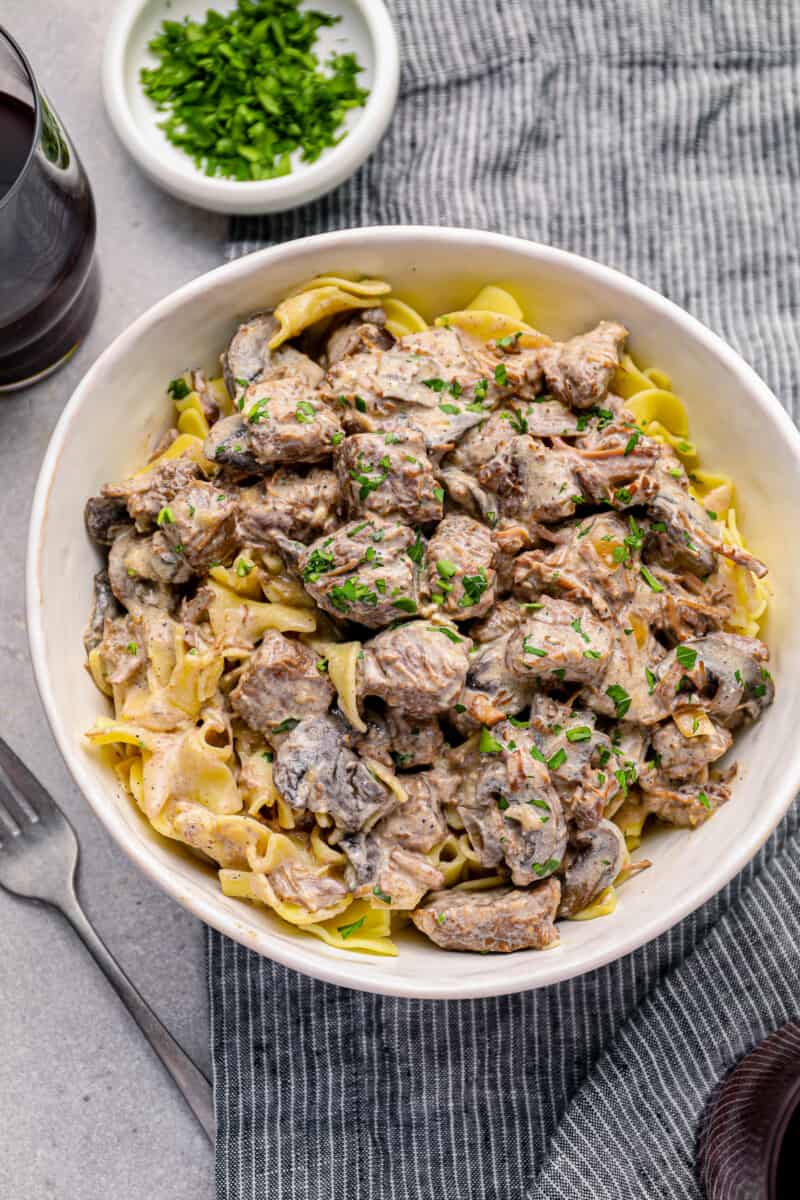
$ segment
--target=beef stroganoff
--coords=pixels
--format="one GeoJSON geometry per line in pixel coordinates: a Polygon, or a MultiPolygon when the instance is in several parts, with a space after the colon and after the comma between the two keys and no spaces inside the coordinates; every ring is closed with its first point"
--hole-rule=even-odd
{"type": "Polygon", "coordinates": [[[608,916],[624,881],[650,864],[630,859],[654,821],[694,829],[730,798],[736,765],[721,763],[741,726],[758,718],[775,694],[759,626],[769,598],[765,568],[739,536],[732,480],[701,468],[684,406],[660,369],[641,370],[624,350],[628,331],[611,319],[560,343],[537,331],[507,291],[487,285],[467,307],[427,323],[382,281],[326,275],[299,286],[272,311],[255,314],[234,332],[216,379],[193,367],[167,385],[175,420],[147,464],[86,502],[86,530],[106,555],[85,637],[89,671],[114,708],[88,732],[153,827],[215,864],[224,893],[266,906],[294,927],[342,949],[394,955],[393,931],[410,923],[443,949],[504,952],[557,945],[559,920],[608,916]]]}

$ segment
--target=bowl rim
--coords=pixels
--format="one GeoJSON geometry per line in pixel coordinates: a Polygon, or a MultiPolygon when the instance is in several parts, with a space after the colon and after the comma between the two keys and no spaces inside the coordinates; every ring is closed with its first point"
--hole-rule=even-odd
{"type": "Polygon", "coordinates": [[[367,102],[355,127],[335,146],[327,149],[316,162],[300,171],[269,180],[237,181],[206,176],[186,158],[191,170],[178,169],[143,137],[130,109],[124,82],[126,52],[133,26],[149,0],[122,0],[115,12],[106,39],[102,60],[102,93],[111,122],[124,147],[149,177],[179,199],[220,212],[252,214],[287,210],[310,201],[337,186],[357,170],[381,139],[393,114],[399,88],[400,64],[398,39],[384,0],[347,0],[359,14],[370,37],[375,66],[374,77],[367,102]]]}
{"type": "Polygon", "coordinates": [[[469,999],[504,995],[563,982],[621,959],[674,926],[723,888],[756,854],[786,812],[800,786],[800,743],[785,769],[778,794],[769,810],[761,808],[755,813],[749,834],[723,861],[713,861],[673,905],[633,928],[619,941],[584,950],[577,966],[574,959],[535,955],[530,969],[509,980],[498,969],[494,980],[468,978],[458,986],[429,979],[354,979],[349,957],[326,958],[302,938],[290,946],[277,939],[267,952],[259,942],[274,936],[267,930],[252,933],[218,903],[223,895],[209,897],[196,885],[156,862],[145,843],[131,837],[101,788],[90,778],[84,754],[61,720],[51,683],[46,650],[39,571],[43,532],[50,492],[64,446],[96,378],[122,358],[139,338],[195,297],[213,290],[218,282],[252,274],[296,249],[305,259],[314,254],[330,256],[353,244],[447,242],[466,251],[478,244],[514,252],[532,262],[569,265],[599,283],[608,282],[635,298],[643,299],[656,313],[704,344],[735,375],[788,444],[800,472],[800,433],[769,387],[727,343],[676,304],[626,274],[591,259],[548,245],[493,232],[437,226],[374,226],[331,232],[294,240],[251,253],[201,275],[158,301],[123,330],[90,367],[71,395],[53,431],[36,484],[30,517],[26,561],[26,613],[29,642],[36,683],[53,736],[73,779],[106,829],[145,875],[211,927],[251,949],[283,965],[323,981],[355,990],[418,999],[469,999]]]}

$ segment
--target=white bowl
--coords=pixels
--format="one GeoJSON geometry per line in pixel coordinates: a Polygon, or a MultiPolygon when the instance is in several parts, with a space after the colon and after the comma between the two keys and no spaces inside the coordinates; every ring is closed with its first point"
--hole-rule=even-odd
{"type": "MultiPolygon", "coordinates": [[[[112,124],[127,150],[153,181],[181,200],[216,212],[247,215],[284,211],[309,202],[335,188],[356,171],[374,149],[387,128],[395,106],[399,80],[399,53],[396,35],[383,0],[315,0],[314,7],[342,19],[336,26],[319,30],[316,50],[321,62],[332,52],[355,52],[363,69],[357,81],[371,93],[364,107],[348,111],[344,125],[348,135],[337,145],[325,150],[315,163],[304,163],[294,154],[292,174],[271,180],[242,182],[205,176],[186,153],[171,144],[158,125],[165,117],[144,94],[139,80],[141,67],[154,67],[158,60],[147,47],[165,19],[180,20],[187,16],[203,21],[209,0],[181,0],[168,8],[167,0],[122,0],[110,27],[104,51],[102,74],[104,99],[112,124]]],[[[233,8],[235,0],[225,0],[211,7],[224,12],[233,8]]]]}
{"type": "Polygon", "coordinates": [[[134,322],[96,362],[72,396],[53,434],[34,496],[28,553],[27,608],[33,664],[46,710],[62,754],[97,815],[134,861],[172,896],[206,922],[259,953],[318,978],[354,988],[408,997],[461,998],[501,994],[555,983],[608,963],[665,931],[720,889],[754,855],[786,810],[800,784],[800,745],[794,683],[800,672],[800,544],[790,532],[794,514],[800,511],[800,436],[772,393],[733,350],[686,313],[646,287],[606,267],[553,248],[489,233],[441,228],[365,228],[307,238],[253,254],[203,276],[163,300],[134,322]],[[647,839],[646,852],[655,865],[620,889],[618,910],[607,919],[560,924],[561,946],[548,952],[521,952],[506,957],[443,952],[412,931],[400,936],[397,959],[379,959],[337,951],[312,938],[294,935],[267,911],[221,895],[214,872],[155,834],[81,735],[107,707],[84,670],[81,636],[92,601],[92,577],[99,560],[82,527],[84,499],[139,464],[168,420],[164,383],[190,364],[211,366],[240,318],[275,303],[290,286],[311,275],[345,269],[385,278],[429,316],[459,307],[487,280],[512,286],[534,323],[559,338],[589,327],[601,317],[620,319],[631,329],[631,345],[640,361],[666,368],[690,408],[693,434],[706,461],[735,475],[750,544],[770,565],[775,597],[766,634],[772,650],[778,697],[761,721],[736,740],[741,772],[731,801],[697,831],[664,830],[647,839]]]}

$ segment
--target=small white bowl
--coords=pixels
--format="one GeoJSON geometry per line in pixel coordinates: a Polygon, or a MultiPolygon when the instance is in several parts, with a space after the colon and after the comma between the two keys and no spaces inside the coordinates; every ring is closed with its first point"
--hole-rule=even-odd
{"type": "Polygon", "coordinates": [[[323,63],[332,51],[340,53],[354,52],[363,68],[357,80],[370,94],[364,107],[348,111],[344,124],[347,134],[336,146],[326,149],[315,163],[302,163],[298,152],[292,156],[292,174],[265,181],[239,181],[209,177],[196,167],[190,156],[168,141],[159,124],[165,117],[145,95],[140,82],[140,69],[159,63],[147,46],[165,19],[180,20],[187,16],[202,21],[209,6],[225,13],[235,6],[232,0],[209,5],[209,0],[176,0],[168,7],[167,0],[123,0],[114,16],[105,45],[102,73],[104,99],[112,124],[127,150],[151,179],[178,199],[218,213],[249,215],[284,211],[312,201],[347,180],[374,150],[389,124],[396,103],[399,81],[399,52],[396,34],[383,0],[315,0],[314,8],[341,18],[336,26],[319,29],[316,52],[323,63]]]}
{"type": "Polygon", "coordinates": [[[552,248],[491,233],[432,227],[374,227],[305,238],[254,253],[201,277],[159,302],[118,337],[88,372],[61,415],[45,458],[33,502],[27,562],[27,616],[33,664],[46,711],[61,752],[96,814],[142,870],[201,919],[261,954],[312,976],[351,988],[409,997],[460,999],[514,992],[559,982],[618,959],[672,926],[726,884],[757,851],[786,810],[800,785],[799,703],[795,682],[800,676],[800,544],[789,525],[800,508],[800,435],[770,390],[733,350],[691,316],[640,283],[597,263],[552,248]],[[411,931],[400,933],[398,958],[381,959],[335,950],[309,936],[296,935],[268,911],[222,895],[215,872],[154,832],[108,767],[81,736],[108,707],[84,668],[82,633],[92,604],[92,578],[101,560],[84,532],[82,512],[87,497],[140,464],[169,420],[164,383],[189,365],[212,368],[240,319],[276,303],[292,285],[315,274],[348,271],[385,278],[428,318],[464,305],[483,283],[495,281],[513,289],[533,323],[559,339],[589,327],[601,318],[620,319],[631,331],[631,350],[640,361],[666,369],[689,406],[692,433],[706,464],[734,475],[749,543],[768,563],[775,594],[766,631],[778,693],[772,707],[736,740],[735,756],[742,768],[731,801],[696,831],[663,828],[648,836],[642,850],[654,865],[621,888],[616,912],[603,920],[560,923],[561,944],[552,950],[500,956],[444,952],[411,931]]]}

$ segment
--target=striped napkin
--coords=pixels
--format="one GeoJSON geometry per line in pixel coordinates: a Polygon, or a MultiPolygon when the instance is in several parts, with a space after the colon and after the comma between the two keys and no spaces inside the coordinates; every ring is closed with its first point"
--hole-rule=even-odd
{"type": "MultiPolygon", "coordinates": [[[[460,1003],[415,1002],[349,992],[299,976],[209,932],[209,972],[218,1135],[218,1200],[503,1200],[698,1197],[693,1152],[699,1116],[720,1077],[762,1036],[798,1014],[800,1001],[800,812],[797,805],[747,868],[707,905],[650,945],[593,974],[535,993],[460,1003]]],[[[798,209],[800,205],[800,8],[791,0],[561,0],[390,0],[403,54],[401,98],[392,126],[376,154],[347,185],[312,205],[277,217],[233,220],[228,257],[298,236],[357,225],[425,223],[492,228],[564,247],[619,267],[669,296],[736,345],[790,408],[800,391],[798,209]]]]}

